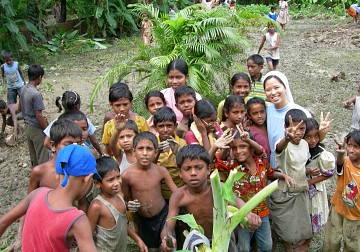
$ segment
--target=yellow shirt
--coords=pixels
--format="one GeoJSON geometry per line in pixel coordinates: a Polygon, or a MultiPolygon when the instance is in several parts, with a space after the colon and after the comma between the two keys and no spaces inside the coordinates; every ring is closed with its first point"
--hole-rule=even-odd
{"type": "MultiPolygon", "coordinates": [[[[186,185],[185,184],[182,179],[179,175],[179,170],[176,163],[176,155],[172,152],[171,148],[168,152],[164,152],[160,153],[157,163],[160,166],[166,167],[171,176],[171,177],[178,188],[184,185],[186,185]]],[[[161,186],[163,196],[165,199],[169,199],[171,195],[171,192],[167,185],[163,182],[162,181],[161,186]]],[[[174,137],[175,141],[179,144],[179,151],[182,147],[186,146],[186,142],[184,139],[180,138],[175,134],[174,137]]],[[[160,144],[160,141],[158,137],[158,141],[160,144]]]]}
{"type": "MultiPolygon", "coordinates": [[[[110,143],[111,136],[115,127],[114,123],[114,119],[112,119],[105,124],[102,139],[102,143],[105,144],[105,145],[110,143]]],[[[135,115],[134,120],[138,128],[138,132],[150,131],[149,130],[149,128],[147,124],[146,119],[140,116],[135,115]]]]}

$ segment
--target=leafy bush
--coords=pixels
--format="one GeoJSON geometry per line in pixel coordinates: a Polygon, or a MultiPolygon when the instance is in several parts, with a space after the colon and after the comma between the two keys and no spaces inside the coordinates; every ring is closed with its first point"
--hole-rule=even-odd
{"type": "MultiPolygon", "coordinates": [[[[230,68],[241,69],[234,57],[243,53],[243,48],[249,44],[239,28],[244,25],[245,19],[238,14],[234,13],[226,8],[218,8],[207,11],[200,5],[194,5],[187,7],[176,14],[175,19],[169,20],[169,16],[162,13],[151,5],[135,4],[134,11],[140,16],[147,15],[152,23],[152,33],[153,41],[151,45],[146,45],[140,41],[135,42],[139,49],[135,51],[132,59],[128,62],[122,62],[118,64],[99,80],[95,87],[90,100],[91,109],[93,102],[100,87],[106,83],[110,85],[115,82],[137,73],[140,78],[138,82],[145,81],[144,85],[136,97],[134,104],[143,104],[143,97],[150,89],[164,89],[167,85],[166,67],[171,60],[178,58],[184,59],[189,65],[189,76],[188,84],[205,97],[209,98],[216,102],[223,98],[227,90],[230,77],[230,68]]],[[[263,19],[259,14],[255,19],[263,19]]]]}
{"type": "Polygon", "coordinates": [[[52,52],[65,51],[69,53],[81,53],[97,49],[105,49],[111,45],[107,44],[100,43],[106,40],[104,39],[96,38],[90,39],[83,36],[79,36],[77,30],[70,32],[65,32],[61,34],[60,33],[56,34],[54,38],[48,41],[48,44],[43,46],[52,52]]]}

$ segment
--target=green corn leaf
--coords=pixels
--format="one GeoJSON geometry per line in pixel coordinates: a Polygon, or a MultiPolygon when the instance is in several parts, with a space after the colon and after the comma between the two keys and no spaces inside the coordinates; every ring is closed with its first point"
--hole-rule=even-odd
{"type": "Polygon", "coordinates": [[[169,220],[180,220],[186,223],[192,229],[198,230],[201,234],[204,234],[204,231],[202,227],[196,223],[196,221],[193,215],[191,214],[184,214],[186,215],[181,215],[170,218],[169,220]]]}
{"type": "Polygon", "coordinates": [[[20,33],[19,33],[15,35],[15,37],[18,42],[24,51],[28,52],[29,50],[29,49],[27,45],[26,39],[24,35],[20,33]]]}
{"type": "Polygon", "coordinates": [[[236,204],[233,191],[232,189],[234,181],[237,180],[239,180],[244,174],[243,172],[239,172],[237,171],[238,167],[235,168],[235,169],[230,172],[229,177],[223,185],[222,188],[222,197],[227,201],[233,204],[234,205],[236,204]],[[234,173],[232,174],[234,175],[230,176],[232,172],[234,173]],[[235,172],[232,171],[236,170],[235,171],[235,172]]]}

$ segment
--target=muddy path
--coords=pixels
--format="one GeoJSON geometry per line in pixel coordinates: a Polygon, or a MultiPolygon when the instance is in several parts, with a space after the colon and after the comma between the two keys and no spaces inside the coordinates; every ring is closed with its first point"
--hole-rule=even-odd
{"type": "MultiPolygon", "coordinates": [[[[279,69],[287,75],[295,101],[311,110],[318,119],[321,111],[331,111],[332,116],[335,120],[326,142],[329,150],[333,150],[333,143],[332,138],[336,135],[343,135],[349,130],[351,122],[351,110],[344,109],[339,105],[342,101],[356,94],[357,85],[360,81],[359,71],[360,67],[360,25],[355,26],[347,19],[319,20],[310,19],[291,21],[281,39],[281,58],[279,69]],[[345,74],[345,79],[338,78],[341,71],[345,74]]],[[[61,96],[65,90],[75,90],[80,94],[82,101],[82,111],[86,113],[96,127],[99,140],[102,124],[102,120],[105,113],[110,110],[107,100],[107,87],[103,87],[95,103],[95,113],[91,114],[88,105],[91,92],[100,75],[104,74],[115,62],[122,61],[131,56],[131,50],[125,45],[120,43],[106,50],[80,55],[63,55],[49,58],[46,62],[39,62],[47,68],[45,78],[40,88],[44,98],[46,109],[45,114],[50,120],[59,116],[55,103],[56,96],[61,96]]],[[[24,198],[30,172],[30,162],[25,138],[22,138],[16,146],[8,146],[4,143],[4,139],[0,139],[0,215],[2,215],[24,198]]],[[[0,248],[5,249],[12,241],[17,229],[17,224],[13,224],[4,235],[0,242],[0,248]]],[[[263,32],[258,31],[248,35],[254,43],[254,48],[248,50],[248,54],[256,52],[263,32]]],[[[312,245],[312,251],[316,251],[321,245],[321,237],[312,245]]],[[[134,89],[134,81],[129,78],[130,87],[134,89]]],[[[10,134],[12,129],[8,128],[5,133],[10,134]]]]}

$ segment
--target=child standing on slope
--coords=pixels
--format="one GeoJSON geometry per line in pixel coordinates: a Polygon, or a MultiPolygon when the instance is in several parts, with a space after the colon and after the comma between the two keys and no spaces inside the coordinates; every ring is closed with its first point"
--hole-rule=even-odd
{"type": "Polygon", "coordinates": [[[346,137],[342,143],[335,142],[338,146],[337,153],[337,162],[336,173],[338,178],[336,190],[331,200],[331,209],[325,233],[324,250],[331,252],[340,251],[341,244],[343,239],[344,245],[344,251],[358,251],[360,246],[360,241],[358,231],[360,224],[360,204],[358,199],[359,197],[360,173],[360,130],[355,130],[346,136],[346,137]],[[349,156],[345,157],[345,152],[347,152],[349,156]]]}
{"type": "Polygon", "coordinates": [[[265,50],[265,57],[268,65],[269,71],[277,70],[276,69],[279,63],[280,55],[279,45],[280,43],[280,34],[276,32],[275,31],[275,25],[273,22],[269,22],[268,25],[268,32],[263,36],[262,41],[259,47],[258,53],[261,53],[260,52],[263,47],[265,42],[266,42],[266,44],[264,48],[265,50]]]}

